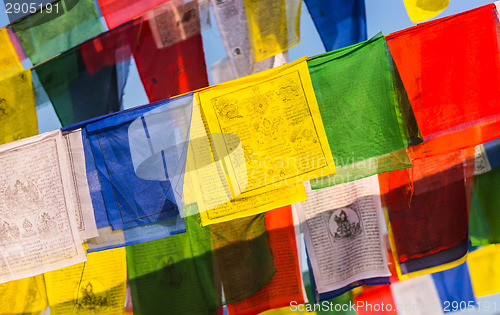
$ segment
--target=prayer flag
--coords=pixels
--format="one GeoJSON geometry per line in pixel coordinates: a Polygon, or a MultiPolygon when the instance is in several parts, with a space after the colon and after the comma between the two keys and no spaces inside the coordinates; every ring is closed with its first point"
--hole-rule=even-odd
{"type": "Polygon", "coordinates": [[[312,180],[310,185],[315,189],[351,181],[382,172],[412,167],[404,147],[418,140],[418,127],[411,123],[412,119],[410,105],[405,101],[406,93],[396,82],[398,78],[390,59],[385,39],[379,34],[368,41],[311,58],[307,61],[324,126],[337,169],[336,174],[312,180]]]}
{"type": "Polygon", "coordinates": [[[245,10],[247,18],[249,37],[255,61],[260,61],[285,51],[296,44],[300,41],[300,24],[301,0],[277,0],[273,1],[259,0],[244,0],[245,10]]]}
{"type": "Polygon", "coordinates": [[[412,106],[419,128],[424,140],[422,144],[410,148],[410,157],[418,158],[451,152],[492,140],[500,136],[500,87],[496,82],[500,81],[500,64],[495,5],[491,4],[476,9],[422,24],[392,34],[387,37],[389,47],[412,106]]]}
{"type": "Polygon", "coordinates": [[[408,14],[412,22],[416,23],[425,21],[434,17],[443,11],[449,4],[449,0],[404,0],[404,4],[406,8],[408,14]]]}
{"type": "Polygon", "coordinates": [[[88,254],[86,262],[46,273],[44,274],[51,315],[76,313],[81,314],[123,314],[125,305],[127,273],[125,249],[121,248],[101,252],[88,254]]]}
{"type": "Polygon", "coordinates": [[[367,39],[367,31],[365,5],[365,0],[344,1],[340,0],[305,0],[306,5],[322,41],[326,51],[330,51],[352,45],[367,39]]]}
{"type": "Polygon", "coordinates": [[[500,290],[500,272],[498,268],[500,264],[500,245],[490,245],[474,251],[469,254],[468,261],[471,279],[475,296],[480,297],[498,293],[500,290]]]}
{"type": "Polygon", "coordinates": [[[50,12],[44,8],[15,22],[10,26],[20,38],[24,49],[34,65],[38,64],[87,40],[103,32],[103,28],[93,0],[57,0],[50,4],[52,9],[50,12]]]}

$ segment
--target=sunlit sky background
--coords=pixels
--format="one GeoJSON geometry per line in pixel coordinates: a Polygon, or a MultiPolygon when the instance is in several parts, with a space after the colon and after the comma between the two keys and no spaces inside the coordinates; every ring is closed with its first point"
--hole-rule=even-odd
{"type": "MultiPolygon", "coordinates": [[[[366,11],[368,31],[368,36],[371,37],[381,31],[385,35],[414,25],[408,17],[402,0],[366,0],[366,11]]],[[[289,54],[290,62],[305,55],[312,56],[325,52],[321,41],[305,5],[302,3],[301,26],[301,42],[290,49],[289,54]]],[[[212,14],[211,18],[212,24],[211,28],[203,29],[203,37],[206,61],[208,68],[215,62],[225,57],[225,51],[212,14]]],[[[148,103],[147,98],[134,65],[133,64],[127,83],[124,100],[124,107],[128,108],[148,103]]],[[[490,0],[451,0],[448,8],[435,18],[451,15],[490,3],[490,0]]],[[[38,111],[40,133],[57,129],[61,127],[52,107],[48,106],[38,111]]],[[[486,298],[480,298],[481,303],[487,300],[496,303],[497,312],[481,312],[481,314],[500,314],[500,294],[486,298]]],[[[4,8],[0,13],[0,23],[3,27],[9,23],[4,8]]]]}

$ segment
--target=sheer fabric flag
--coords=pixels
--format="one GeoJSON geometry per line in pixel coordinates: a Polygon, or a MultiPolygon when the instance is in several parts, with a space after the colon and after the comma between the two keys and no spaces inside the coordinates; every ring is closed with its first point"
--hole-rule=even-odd
{"type": "Polygon", "coordinates": [[[0,295],[2,298],[2,302],[0,305],[0,314],[38,314],[45,310],[48,305],[44,280],[43,275],[36,276],[0,284],[0,295]]]}
{"type": "Polygon", "coordinates": [[[169,0],[98,0],[99,5],[102,13],[105,19],[109,29],[113,29],[131,20],[140,16],[150,10],[160,5],[169,1],[169,0]]]}
{"type": "Polygon", "coordinates": [[[468,261],[471,279],[475,296],[480,297],[495,294],[500,292],[500,274],[498,267],[500,264],[500,245],[490,245],[474,251],[469,254],[468,261]]]}
{"type": "Polygon", "coordinates": [[[244,164],[245,158],[243,144],[237,135],[229,133],[208,133],[197,102],[193,108],[193,112],[190,129],[190,136],[186,166],[186,175],[184,185],[184,196],[185,204],[197,204],[197,208],[200,213],[202,225],[206,225],[223,222],[256,214],[304,200],[306,195],[302,184],[280,188],[249,196],[239,196],[238,183],[248,183],[248,176],[244,164]],[[234,165],[230,170],[226,165],[234,165]]]}
{"type": "Polygon", "coordinates": [[[179,216],[179,210],[183,207],[182,198],[184,171],[192,107],[192,93],[181,97],[136,108],[98,120],[85,126],[91,144],[108,217],[114,230],[133,227],[139,225],[151,223],[179,216]]]}
{"type": "MultiPolygon", "coordinates": [[[[215,19],[225,47],[227,56],[228,70],[233,79],[238,78],[262,71],[271,68],[279,63],[281,58],[279,54],[257,62],[255,62],[251,46],[248,30],[248,26],[245,7],[244,0],[221,1],[211,0],[212,7],[215,19]]],[[[214,69],[220,68],[222,64],[218,64],[219,68],[214,64],[214,69]]],[[[288,56],[283,56],[283,59],[287,60],[288,56]]],[[[213,78],[215,82],[218,79],[213,78]]],[[[284,61],[280,65],[288,61],[284,61]]],[[[218,83],[224,82],[220,80],[218,83]]]]}
{"type": "Polygon", "coordinates": [[[17,73],[23,71],[24,69],[20,62],[15,49],[11,41],[6,27],[0,29],[0,78],[4,78],[17,73]]]}
{"type": "Polygon", "coordinates": [[[95,218],[98,229],[99,236],[88,240],[89,252],[93,252],[131,245],[151,241],[172,235],[186,232],[186,228],[184,220],[181,216],[177,216],[154,223],[141,225],[121,230],[113,230],[107,212],[105,202],[104,202],[102,189],[93,154],[92,149],[86,130],[82,129],[82,136],[84,145],[85,161],[85,165],[93,209],[94,207],[95,218]]]}
{"type": "Polygon", "coordinates": [[[137,67],[148,97],[151,102],[157,101],[199,89],[208,86],[208,82],[202,40],[200,32],[200,19],[197,1],[191,1],[184,4],[179,0],[166,4],[150,12],[134,23],[134,29],[130,39],[132,50],[137,67]]]}
{"type": "Polygon", "coordinates": [[[356,0],[347,2],[340,0],[306,0],[305,3],[311,16],[322,41],[326,51],[330,51],[352,45],[367,39],[367,33],[365,4],[364,0],[356,0]]]}
{"type": "Polygon", "coordinates": [[[18,72],[8,77],[0,76],[0,144],[6,143],[28,137],[38,134],[38,123],[36,113],[36,109],[34,93],[31,77],[31,71],[27,70],[18,72]]]}
{"type": "Polygon", "coordinates": [[[393,68],[383,36],[381,34],[368,41],[308,59],[308,65],[324,126],[337,169],[335,174],[310,181],[312,188],[316,189],[354,180],[382,172],[412,167],[405,149],[410,143],[418,142],[418,128],[415,123],[403,88],[397,85],[398,77],[393,68]]]}
{"type": "MultiPolygon", "coordinates": [[[[214,281],[214,275],[212,269],[212,254],[210,248],[210,235],[208,229],[202,229],[198,226],[188,233],[196,233],[195,238],[202,240],[197,246],[197,251],[193,251],[190,236],[186,233],[180,234],[150,242],[126,247],[129,279],[132,295],[133,314],[158,314],[163,312],[167,309],[171,312],[178,313],[199,313],[216,315],[220,300],[215,294],[214,281]]],[[[192,218],[187,217],[188,225],[192,218]]]]}
{"type": "Polygon", "coordinates": [[[492,170],[500,167],[500,138],[497,138],[497,139],[487,142],[482,145],[487,156],[488,162],[492,170]]]}
{"type": "Polygon", "coordinates": [[[374,310],[373,306],[378,305],[380,306],[383,305],[385,310],[392,310],[392,312],[397,309],[396,304],[391,292],[391,285],[381,285],[383,286],[378,286],[371,290],[366,291],[361,294],[354,297],[354,304],[363,306],[357,308],[355,312],[359,315],[379,314],[381,310],[378,311],[374,310]]]}
{"type": "MultiPolygon", "coordinates": [[[[426,314],[439,315],[443,314],[441,301],[437,290],[434,284],[433,278],[429,275],[424,275],[422,276],[394,283],[390,286],[393,298],[397,306],[405,310],[405,307],[412,307],[412,311],[416,306],[426,311],[419,310],[419,312],[425,312],[426,314]]],[[[406,313],[398,309],[398,313],[406,313]]],[[[411,314],[413,312],[407,312],[411,314]]]]}
{"type": "Polygon", "coordinates": [[[312,190],[306,185],[308,200],[295,205],[301,220],[307,251],[312,266],[317,294],[333,291],[344,293],[342,289],[349,286],[357,281],[374,278],[391,276],[388,267],[385,247],[382,240],[382,231],[383,217],[377,176],[319,190],[312,190]]]}
{"type": "Polygon", "coordinates": [[[80,240],[73,210],[74,204],[69,166],[62,137],[60,131],[55,131],[0,146],[0,181],[2,185],[0,189],[0,233],[1,237],[0,242],[0,283],[33,276],[45,272],[75,264],[86,260],[85,253],[80,240]]]}
{"type": "Polygon", "coordinates": [[[227,305],[229,314],[256,314],[264,311],[268,309],[290,306],[290,302],[294,301],[298,304],[304,304],[303,287],[295,237],[295,230],[292,217],[291,206],[276,209],[265,213],[266,226],[269,237],[269,245],[271,249],[276,273],[270,281],[258,291],[251,295],[243,299],[227,305]]]}
{"type": "Polygon", "coordinates": [[[476,145],[499,137],[500,87],[496,83],[500,78],[500,65],[494,5],[490,4],[467,12],[425,23],[387,36],[389,47],[406,89],[421,133],[425,141],[420,145],[411,148],[410,157],[417,158],[441,154],[476,145]]]}
{"type": "Polygon", "coordinates": [[[167,308],[177,313],[196,312],[217,314],[217,306],[238,300],[255,292],[267,283],[275,272],[263,215],[232,221],[226,224],[201,227],[200,221],[190,214],[197,213],[196,206],[190,206],[186,211],[186,220],[188,227],[188,232],[152,242],[127,247],[127,256],[134,309],[134,313],[145,314],[155,314],[167,308]]]}
{"type": "MultiPolygon", "coordinates": [[[[206,118],[209,133],[221,133],[235,135],[241,143],[245,160],[227,160],[230,179],[234,191],[230,192],[233,197],[238,195],[242,198],[272,191],[282,187],[293,186],[306,180],[335,172],[335,168],[320,116],[304,57],[294,63],[272,69],[210,88],[199,92],[201,109],[206,118]],[[237,181],[238,177],[246,180],[237,181]]],[[[225,156],[237,146],[239,143],[227,143],[214,149],[217,155],[225,156]]]]}
{"type": "Polygon", "coordinates": [[[25,51],[34,65],[40,63],[85,41],[103,32],[104,30],[101,24],[98,13],[92,0],[58,0],[52,3],[53,10],[49,13],[47,10],[38,11],[19,20],[12,24],[11,27],[20,38],[25,51]]]}
{"type": "Polygon", "coordinates": [[[121,248],[97,253],[90,253],[87,257],[87,262],[46,273],[44,275],[51,315],[76,313],[80,314],[123,314],[125,303],[127,277],[127,273],[125,249],[121,248]]]}
{"type": "Polygon", "coordinates": [[[209,226],[210,232],[210,240],[215,264],[214,268],[216,276],[215,281],[216,288],[220,287],[222,303],[225,304],[234,302],[251,295],[261,289],[275,277],[277,270],[274,264],[272,252],[270,246],[270,241],[268,232],[266,228],[265,214],[259,214],[209,226]]]}
{"type": "Polygon", "coordinates": [[[408,14],[410,18],[413,23],[418,23],[430,19],[434,17],[443,11],[449,5],[449,0],[403,0],[408,14]]]}
{"type": "Polygon", "coordinates": [[[285,51],[296,44],[300,41],[300,20],[301,0],[279,0],[275,1],[257,0],[244,0],[245,10],[247,18],[249,37],[254,57],[254,61],[259,61],[285,51]]]}
{"type": "Polygon", "coordinates": [[[475,299],[467,263],[464,263],[456,267],[432,274],[435,286],[438,292],[444,312],[450,312],[458,308],[451,305],[459,305],[463,301],[468,305],[475,304],[475,299]]]}
{"type": "Polygon", "coordinates": [[[85,157],[82,138],[81,129],[80,129],[66,133],[63,136],[67,149],[69,166],[72,172],[72,181],[74,188],[74,198],[75,202],[74,211],[77,223],[78,232],[82,240],[86,240],[98,236],[97,228],[90,193],[87,177],[87,172],[85,164],[85,157]]]}
{"type": "Polygon", "coordinates": [[[383,197],[383,204],[387,211],[386,218],[388,225],[389,236],[399,278],[405,278],[403,274],[414,272],[412,276],[418,275],[417,271],[453,262],[456,267],[467,253],[468,211],[468,203],[470,199],[470,182],[472,178],[473,170],[470,164],[473,154],[469,151],[456,152],[441,156],[416,160],[411,170],[402,170],[379,174],[381,192],[383,197]]]}
{"type": "Polygon", "coordinates": [[[499,186],[500,184],[500,169],[497,168],[489,172],[474,176],[474,188],[470,211],[469,226],[470,239],[473,246],[487,245],[489,244],[500,243],[500,214],[498,210],[500,206],[499,186]]]}
{"type": "Polygon", "coordinates": [[[108,65],[91,63],[88,46],[97,43],[97,39],[79,47],[75,48],[39,65],[34,68],[53,105],[62,126],[67,126],[96,117],[121,110],[123,91],[128,76],[129,60],[121,63],[112,63],[108,65]]]}

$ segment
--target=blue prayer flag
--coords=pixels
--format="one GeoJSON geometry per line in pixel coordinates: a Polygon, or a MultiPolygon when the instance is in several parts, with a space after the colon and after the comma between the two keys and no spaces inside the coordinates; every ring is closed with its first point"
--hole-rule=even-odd
{"type": "Polygon", "coordinates": [[[305,0],[306,5],[325,47],[326,51],[330,51],[352,45],[367,39],[366,15],[365,10],[365,0],[305,0]]]}

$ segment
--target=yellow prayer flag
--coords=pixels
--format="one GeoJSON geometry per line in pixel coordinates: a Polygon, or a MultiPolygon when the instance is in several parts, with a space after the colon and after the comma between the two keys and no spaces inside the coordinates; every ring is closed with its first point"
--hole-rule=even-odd
{"type": "Polygon", "coordinates": [[[38,134],[38,129],[36,112],[36,108],[32,83],[31,70],[26,70],[5,78],[0,78],[0,145],[9,142],[36,135],[38,134]]]}
{"type": "Polygon", "coordinates": [[[0,78],[2,79],[19,72],[24,70],[20,62],[14,47],[11,42],[7,31],[6,27],[0,29],[0,78]]]}
{"type": "Polygon", "coordinates": [[[500,245],[490,245],[474,251],[469,254],[468,262],[471,280],[473,287],[475,296],[478,297],[494,294],[500,292],[500,245]]]}
{"type": "Polygon", "coordinates": [[[52,315],[61,314],[123,314],[125,304],[127,273],[125,247],[87,254],[87,262],[50,272],[44,274],[47,290],[47,294],[51,312],[52,315]]]}
{"type": "Polygon", "coordinates": [[[1,299],[0,306],[0,314],[38,314],[46,309],[48,305],[44,280],[42,275],[21,279],[0,284],[0,295],[1,299]]]}
{"type": "Polygon", "coordinates": [[[413,23],[417,23],[425,21],[434,17],[443,11],[449,4],[449,0],[404,0],[405,7],[410,18],[413,23]]]}
{"type": "Polygon", "coordinates": [[[244,0],[245,10],[248,23],[248,33],[254,56],[256,61],[260,61],[285,51],[300,41],[300,18],[301,0],[275,0],[271,1],[261,0],[244,0]]]}
{"type": "Polygon", "coordinates": [[[241,198],[237,195],[241,193],[237,187],[233,187],[231,183],[246,183],[248,179],[245,167],[236,167],[236,171],[229,174],[227,165],[238,164],[238,159],[244,165],[244,153],[239,138],[231,134],[215,134],[207,133],[208,126],[204,123],[199,109],[197,97],[195,97],[190,130],[190,138],[186,163],[186,176],[184,176],[184,200],[186,205],[196,203],[201,215],[201,221],[204,226],[209,224],[218,223],[256,214],[305,200],[307,196],[303,184],[280,188],[259,194],[241,198]],[[235,146],[225,155],[225,147],[229,139],[235,146]],[[231,174],[235,174],[236,178],[231,179],[231,174]]]}
{"type": "Polygon", "coordinates": [[[8,35],[5,27],[0,30],[0,144],[2,144],[38,134],[38,129],[34,94],[30,70],[24,71],[17,55],[8,35]]]}
{"type": "Polygon", "coordinates": [[[280,188],[272,191],[265,192],[261,194],[247,197],[237,197],[221,205],[206,211],[200,212],[202,225],[205,226],[211,224],[223,222],[258,214],[271,210],[299,202],[306,200],[307,196],[303,184],[298,184],[298,185],[280,188]]]}
{"type": "MultiPolygon", "coordinates": [[[[197,168],[198,173],[191,172],[192,183],[197,187],[194,192],[202,193],[220,185],[219,196],[215,197],[213,193],[207,194],[210,198],[206,206],[201,201],[203,196],[196,197],[204,225],[233,219],[259,213],[306,199],[302,182],[315,178],[335,173],[335,167],[312,86],[305,57],[293,63],[269,70],[200,91],[198,95],[201,111],[205,119],[205,127],[211,137],[211,148],[217,161],[209,165],[212,169],[205,167],[204,171],[213,173],[213,176],[203,176],[197,168]],[[216,134],[221,135],[222,140],[217,140],[216,134]],[[212,200],[224,200],[218,204],[212,200]]],[[[193,160],[200,161],[201,157],[190,159],[192,150],[188,150],[188,169],[193,160]]],[[[192,123],[202,118],[196,119],[194,109],[192,123]]],[[[207,165],[209,161],[197,165],[207,165]]],[[[203,129],[191,127],[191,130],[203,129]]]]}
{"type": "Polygon", "coordinates": [[[468,252],[462,257],[461,257],[456,260],[440,265],[412,272],[404,273],[403,275],[399,259],[395,241],[387,210],[385,206],[383,207],[384,215],[388,232],[388,237],[392,254],[397,276],[400,281],[405,280],[421,276],[438,272],[450,269],[458,266],[465,262],[468,256],[468,252]]]}

